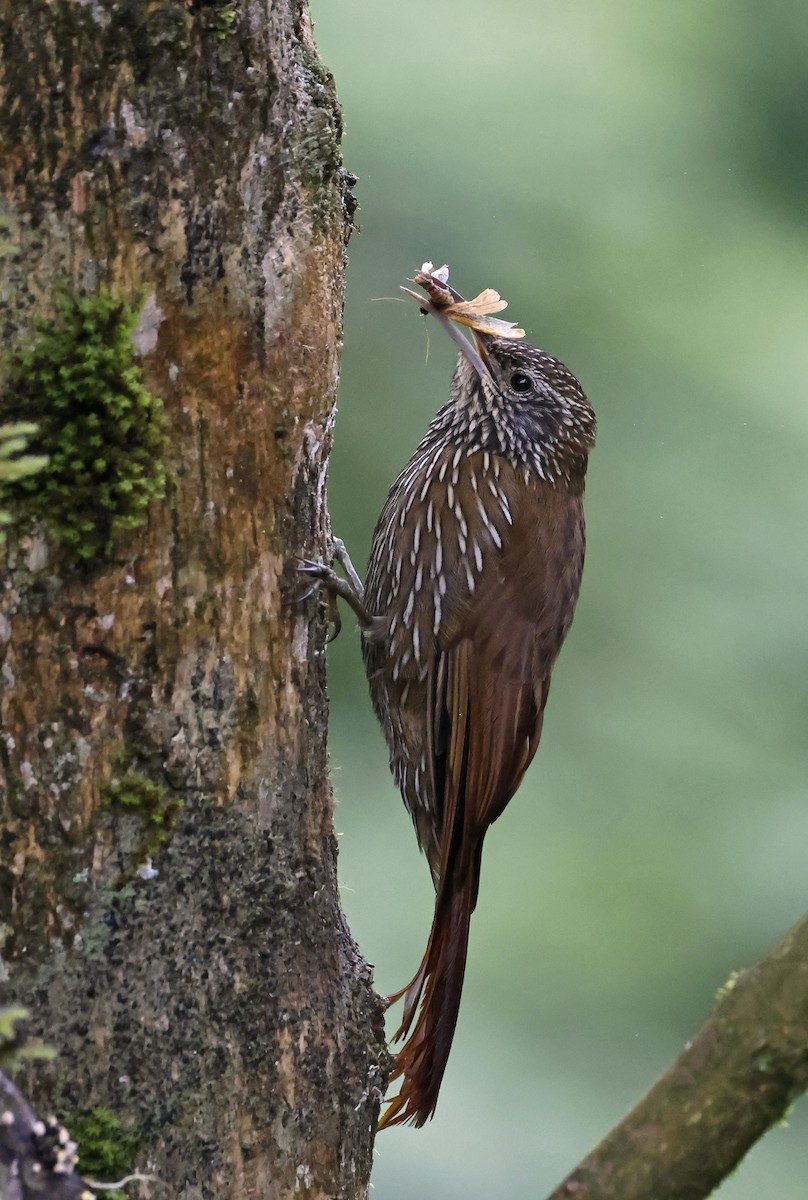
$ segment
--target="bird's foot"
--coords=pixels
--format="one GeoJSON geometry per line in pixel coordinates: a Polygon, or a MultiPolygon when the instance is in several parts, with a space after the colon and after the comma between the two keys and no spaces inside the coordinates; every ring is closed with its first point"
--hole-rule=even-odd
{"type": "Polygon", "coordinates": [[[368,627],[374,622],[364,603],[364,590],[361,580],[352,563],[342,539],[333,539],[333,560],[338,561],[348,578],[340,576],[329,563],[300,558],[296,561],[296,571],[310,582],[296,598],[299,603],[305,601],[322,587],[328,592],[329,612],[329,623],[333,629],[326,641],[334,641],[341,629],[341,619],[337,603],[337,597],[344,599],[355,613],[363,629],[368,627]]]}

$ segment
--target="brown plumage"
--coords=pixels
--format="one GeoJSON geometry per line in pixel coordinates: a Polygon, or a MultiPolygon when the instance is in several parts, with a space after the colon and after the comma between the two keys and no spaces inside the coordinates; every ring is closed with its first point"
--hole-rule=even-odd
{"type": "MultiPolygon", "coordinates": [[[[410,1035],[396,1058],[394,1075],[403,1081],[380,1125],[423,1124],[433,1115],[456,1024],[466,961],[470,919],[476,903],[484,835],[515,793],[538,747],[553,666],[573,618],[584,559],[583,489],[588,455],[594,442],[595,416],[578,382],[560,362],[532,346],[475,332],[475,347],[463,337],[449,401],[436,415],[415,454],[394,483],[375,529],[365,590],[352,601],[363,627],[363,653],[373,705],[389,746],[391,767],[430,867],[436,891],[434,920],[424,960],[406,992],[403,1021],[397,1036],[410,1035]]],[[[333,589],[350,598],[345,584],[333,589]]]]}

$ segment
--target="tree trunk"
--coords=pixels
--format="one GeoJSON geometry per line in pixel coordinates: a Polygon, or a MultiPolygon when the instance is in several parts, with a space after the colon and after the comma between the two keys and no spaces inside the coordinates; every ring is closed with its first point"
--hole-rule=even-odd
{"type": "MultiPolygon", "coordinates": [[[[298,0],[31,0],[23,5],[1,3],[0,164],[5,200],[0,219],[0,309],[13,358],[6,379],[48,389],[48,408],[68,411],[59,446],[78,436],[64,369],[47,370],[54,345],[71,337],[63,312],[81,310],[103,342],[108,328],[93,305],[107,301],[106,317],[140,312],[136,340],[147,393],[165,406],[165,472],[140,463],[120,493],[152,481],[147,524],[101,510],[81,523],[80,468],[62,520],[72,530],[62,543],[49,499],[37,524],[11,534],[0,584],[0,784],[2,791],[0,886],[3,996],[28,1005],[33,1029],[59,1056],[22,1081],[41,1109],[53,1110],[92,1147],[115,1142],[105,1165],[113,1172],[127,1156],[168,1186],[142,1185],[142,1195],[194,1197],[364,1197],[386,1063],[379,1006],[339,909],[326,756],[323,632],[316,605],[284,603],[284,565],[296,555],[323,555],[327,529],[323,495],[340,351],[346,194],[339,154],[340,116],[330,77],[316,58],[305,5],[298,0]]],[[[52,462],[38,478],[41,499],[53,482],[52,462]]],[[[128,365],[120,361],[121,388],[133,395],[128,365]]]]}

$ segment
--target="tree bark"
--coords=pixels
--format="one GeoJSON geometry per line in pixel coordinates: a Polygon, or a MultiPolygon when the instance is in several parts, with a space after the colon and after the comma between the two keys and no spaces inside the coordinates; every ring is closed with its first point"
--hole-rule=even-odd
{"type": "Polygon", "coordinates": [[[704,1200],[737,1166],[751,1146],[786,1113],[790,1105],[808,1088],[808,920],[807,916],[794,926],[757,965],[729,980],[713,1013],[687,1048],[648,1094],[556,1189],[547,1200],[704,1200]]]}
{"type": "Polygon", "coordinates": [[[303,0],[32,0],[0,5],[0,170],[5,198],[0,219],[0,307],[8,345],[21,349],[36,342],[38,321],[54,317],[58,292],[96,294],[102,288],[143,310],[137,339],[148,388],[165,403],[168,435],[166,499],[150,505],[147,526],[120,537],[104,562],[80,572],[36,529],[10,539],[0,584],[0,786],[0,895],[3,995],[30,1008],[34,1030],[59,1056],[23,1080],[37,1105],[85,1128],[102,1112],[134,1146],[136,1165],[163,1181],[141,1194],[184,1197],[366,1196],[373,1136],[386,1067],[380,1009],[339,908],[326,755],[323,628],[318,606],[283,603],[283,568],[296,554],[323,556],[328,533],[323,499],[341,342],[346,187],[339,156],[340,116],[330,76],[318,61],[303,0]]]}

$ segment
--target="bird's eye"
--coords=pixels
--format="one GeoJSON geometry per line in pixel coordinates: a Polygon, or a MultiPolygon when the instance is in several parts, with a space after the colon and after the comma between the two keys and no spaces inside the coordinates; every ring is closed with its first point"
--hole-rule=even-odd
{"type": "Polygon", "coordinates": [[[511,375],[510,382],[510,386],[512,390],[518,393],[524,394],[532,390],[533,386],[533,382],[529,376],[522,372],[515,372],[511,375]]]}

